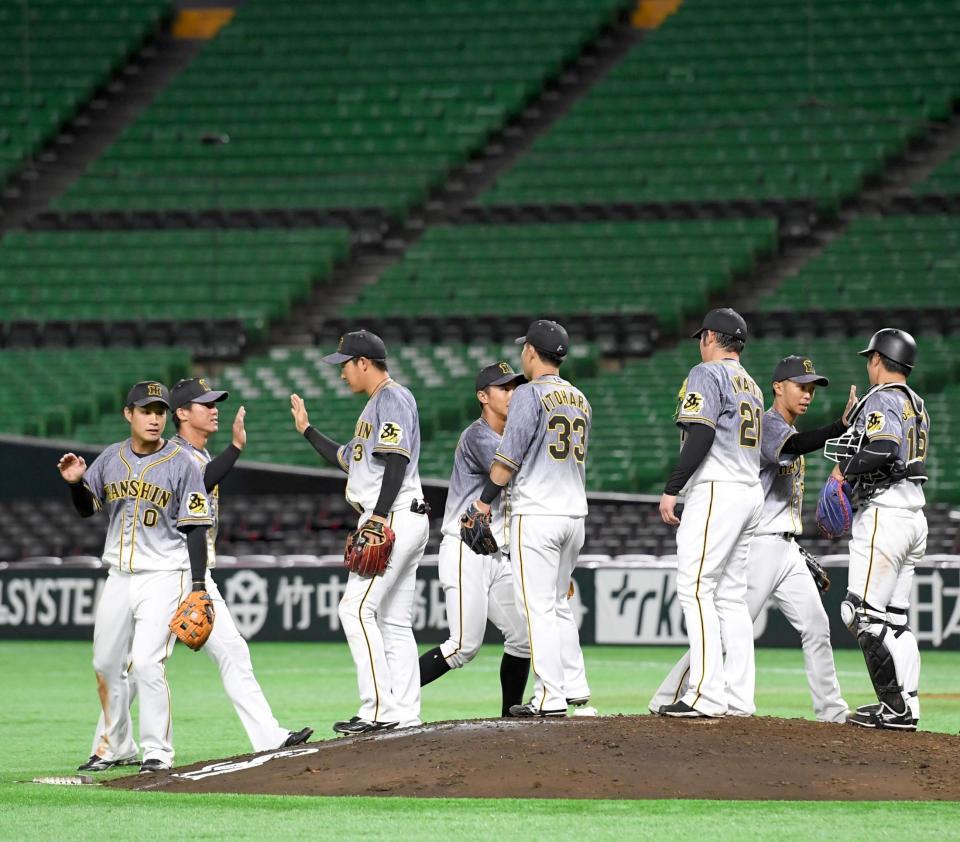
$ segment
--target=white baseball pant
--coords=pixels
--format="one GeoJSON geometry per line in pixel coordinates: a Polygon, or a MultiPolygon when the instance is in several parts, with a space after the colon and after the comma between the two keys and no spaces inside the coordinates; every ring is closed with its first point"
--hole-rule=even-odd
{"type": "Polygon", "coordinates": [[[507,654],[521,658],[529,658],[529,645],[526,624],[517,607],[510,563],[500,552],[485,556],[477,555],[457,537],[444,535],[439,550],[438,571],[439,579],[444,590],[449,637],[440,647],[443,656],[451,668],[459,668],[470,662],[476,655],[482,644],[488,618],[504,635],[504,650],[507,654]]]}
{"type": "Polygon", "coordinates": [[[565,516],[515,515],[511,520],[511,563],[517,604],[526,620],[530,644],[531,668],[535,677],[532,705],[540,712],[566,712],[568,698],[588,697],[591,693],[586,683],[585,670],[578,629],[567,596],[572,575],[584,541],[584,519],[565,516]]]}
{"type": "MultiPolygon", "coordinates": [[[[816,717],[819,721],[841,723],[845,721],[848,709],[840,691],[830,639],[829,621],[819,593],[795,540],[787,540],[779,535],[756,535],[750,543],[748,559],[748,583],[747,602],[751,621],[755,621],[771,598],[791,624],[800,632],[807,678],[816,717]]],[[[651,711],[657,712],[661,706],[672,704],[687,692],[690,662],[689,650],[675,666],[654,695],[649,704],[651,711]]]]}
{"type": "Polygon", "coordinates": [[[165,663],[171,652],[175,639],[168,629],[169,621],[190,585],[187,571],[151,571],[128,573],[111,567],[96,610],[94,627],[93,660],[104,717],[105,727],[97,737],[95,753],[107,759],[128,759],[137,755],[129,714],[130,694],[127,682],[128,669],[136,684],[139,697],[140,739],[144,760],[156,759],[170,766],[174,757],[170,695],[165,675],[165,663]]]}
{"type": "MultiPolygon", "coordinates": [[[[409,511],[392,512],[388,521],[396,538],[388,566],[383,576],[363,577],[351,572],[339,605],[339,617],[356,667],[361,704],[357,716],[367,721],[398,722],[401,728],[420,724],[420,686],[418,650],[412,629],[416,571],[427,543],[429,525],[427,516],[409,511]]],[[[368,513],[359,519],[361,524],[368,518],[368,513]]]]}
{"type": "MultiPolygon", "coordinates": [[[[248,645],[238,630],[216,583],[208,570],[206,584],[214,606],[215,618],[213,629],[203,650],[217,664],[225,691],[240,719],[255,753],[280,747],[290,732],[281,727],[277,721],[254,674],[248,645]]],[[[106,726],[102,711],[94,737],[92,753],[96,753],[106,726]]],[[[136,684],[128,681],[128,696],[130,706],[136,697],[136,684]]]]}
{"type": "Polygon", "coordinates": [[[758,526],[763,504],[763,493],[760,485],[731,482],[703,482],[696,485],[687,493],[677,537],[678,572],[677,577],[678,598],[683,609],[691,651],[689,687],[681,700],[707,715],[722,716],[729,712],[741,715],[754,714],[755,669],[752,622],[747,604],[747,560],[749,544],[758,526]]]}

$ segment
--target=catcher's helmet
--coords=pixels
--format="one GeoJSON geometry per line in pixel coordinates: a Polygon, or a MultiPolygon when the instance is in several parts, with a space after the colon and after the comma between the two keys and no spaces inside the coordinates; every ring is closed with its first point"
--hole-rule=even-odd
{"type": "Polygon", "coordinates": [[[891,328],[885,328],[878,331],[873,335],[867,348],[858,353],[863,356],[867,356],[876,351],[887,358],[912,370],[915,361],[917,348],[916,343],[912,335],[902,330],[891,328]]]}

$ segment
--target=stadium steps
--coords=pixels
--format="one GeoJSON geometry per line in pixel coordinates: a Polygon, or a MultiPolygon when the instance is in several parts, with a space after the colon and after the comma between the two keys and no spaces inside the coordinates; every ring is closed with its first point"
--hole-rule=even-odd
{"type": "Polygon", "coordinates": [[[36,156],[9,180],[0,199],[0,232],[26,223],[44,211],[50,202],[62,194],[116,139],[129,124],[133,122],[149,103],[190,61],[202,47],[203,42],[171,38],[169,31],[169,11],[155,29],[149,34],[140,48],[101,85],[54,137],[49,140],[36,156]]]}
{"type": "Polygon", "coordinates": [[[621,19],[602,30],[520,114],[490,138],[482,150],[461,167],[452,170],[442,186],[434,190],[421,206],[412,210],[403,221],[380,220],[379,232],[375,224],[361,227],[353,259],[344,263],[326,283],[317,287],[309,302],[271,330],[270,341],[290,344],[291,337],[304,341],[333,316],[396,263],[430,226],[457,215],[505,169],[513,164],[532,143],[589,91],[592,86],[623,58],[642,37],[642,33],[630,26],[625,12],[621,19]]]}

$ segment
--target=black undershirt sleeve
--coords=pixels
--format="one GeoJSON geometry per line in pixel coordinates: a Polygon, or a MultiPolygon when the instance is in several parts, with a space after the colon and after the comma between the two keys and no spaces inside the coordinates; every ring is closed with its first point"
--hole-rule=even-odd
{"type": "Polygon", "coordinates": [[[235,464],[241,452],[232,442],[225,450],[207,464],[204,471],[204,481],[205,491],[211,492],[226,476],[235,464]]]}
{"type": "Polygon", "coordinates": [[[386,453],[384,454],[376,454],[376,458],[381,459],[385,464],[385,468],[379,497],[372,513],[384,518],[389,513],[401,487],[409,459],[405,455],[398,453],[386,453]]]}
{"type": "Polygon", "coordinates": [[[714,440],[716,433],[715,428],[705,424],[695,423],[688,426],[678,461],[665,486],[664,493],[671,496],[676,496],[706,457],[714,440]]]}
{"type": "Polygon", "coordinates": [[[92,516],[96,512],[95,502],[93,494],[87,486],[82,481],[75,483],[69,483],[71,497],[73,504],[78,513],[84,518],[92,516]]]}
{"type": "Polygon", "coordinates": [[[868,442],[862,449],[845,464],[841,464],[841,472],[846,476],[855,476],[881,468],[889,464],[892,456],[896,455],[899,449],[898,443],[888,439],[882,439],[877,441],[868,442]]]}
{"type": "Polygon", "coordinates": [[[181,530],[185,533],[190,563],[191,577],[195,590],[202,589],[198,585],[205,587],[207,560],[206,526],[189,526],[181,530]]]}
{"type": "Polygon", "coordinates": [[[828,439],[838,437],[846,431],[847,427],[841,419],[831,424],[808,431],[796,433],[786,440],[780,452],[788,455],[804,455],[821,449],[828,439]]]}
{"type": "Polygon", "coordinates": [[[480,496],[480,501],[490,506],[497,498],[501,494],[503,487],[494,482],[492,479],[488,478],[485,483],[480,496]]]}
{"type": "Polygon", "coordinates": [[[304,436],[324,459],[330,464],[342,470],[342,466],[339,461],[338,454],[341,445],[331,439],[323,434],[311,425],[308,425],[304,432],[304,436]]]}

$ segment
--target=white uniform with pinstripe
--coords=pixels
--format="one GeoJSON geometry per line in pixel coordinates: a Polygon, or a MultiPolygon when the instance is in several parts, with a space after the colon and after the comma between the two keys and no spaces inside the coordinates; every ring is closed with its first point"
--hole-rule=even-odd
{"type": "MultiPolygon", "coordinates": [[[[216,564],[215,544],[219,520],[219,487],[215,487],[208,494],[212,523],[206,534],[208,548],[206,585],[215,609],[215,622],[210,637],[202,649],[217,665],[227,695],[234,707],[255,752],[281,747],[290,732],[279,724],[254,674],[248,643],[240,633],[211,573],[216,564]]],[[[196,459],[202,473],[211,460],[209,451],[194,446],[179,435],[172,440],[196,459]]],[[[96,752],[100,737],[106,726],[102,711],[94,737],[92,753],[96,752]]],[[[130,688],[131,700],[137,694],[134,684],[130,688]]]]}
{"type": "Polygon", "coordinates": [[[584,521],[587,514],[585,468],[592,411],[584,393],[557,375],[547,375],[515,388],[506,425],[495,459],[516,471],[509,487],[510,527],[510,556],[516,600],[527,622],[530,645],[531,668],[535,677],[532,705],[540,713],[566,714],[568,699],[589,697],[578,629],[567,598],[571,577],[584,541],[584,521]]]}
{"type": "Polygon", "coordinates": [[[168,440],[158,452],[143,456],[133,453],[129,439],[105,449],[84,474],[83,481],[93,495],[97,510],[106,509],[110,518],[103,558],[111,567],[95,613],[93,656],[105,726],[96,739],[95,754],[106,759],[134,758],[137,753],[129,712],[128,669],[139,696],[140,740],[144,760],[155,759],[169,766],[173,760],[171,701],[164,669],[175,639],[167,628],[176,608],[191,587],[189,558],[182,526],[211,526],[210,508],[198,466],[181,445],[168,440]]]}
{"type": "MultiPolygon", "coordinates": [[[[802,505],[805,465],[804,457],[781,453],[785,442],[797,432],[774,407],[764,414],[761,450],[762,461],[761,482],[765,497],[761,521],[749,549],[747,602],[751,620],[755,621],[771,598],[800,633],[808,681],[816,717],[821,721],[840,723],[845,721],[848,710],[839,688],[830,637],[829,623],[822,600],[795,539],[802,531],[802,505]]],[[[687,651],[661,685],[648,706],[654,712],[679,700],[689,689],[690,655],[687,651]]]]}
{"type": "MultiPolygon", "coordinates": [[[[851,530],[848,591],[866,602],[868,616],[873,622],[873,634],[878,637],[883,634],[894,661],[897,675],[913,719],[920,719],[919,687],[920,658],[916,636],[907,624],[916,564],[923,559],[926,549],[928,528],[923,509],[925,498],[922,484],[903,479],[872,497],[855,514],[851,530]]],[[[894,441],[898,447],[897,455],[905,462],[924,461],[928,453],[930,420],[923,401],[906,385],[886,384],[872,388],[863,398],[854,420],[854,429],[871,441],[894,441]]]]}
{"type": "Polygon", "coordinates": [[[416,571],[428,541],[428,517],[410,510],[412,505],[423,499],[418,469],[420,449],[419,418],[415,399],[408,389],[388,378],[370,397],[356,425],[354,437],[337,453],[340,465],[348,474],[346,498],[361,514],[358,525],[370,517],[379,497],[385,464],[375,454],[400,453],[408,457],[405,475],[387,521],[397,537],[385,574],[367,578],[351,572],[338,610],[356,668],[361,704],[357,715],[368,722],[397,722],[401,728],[420,724],[420,684],[418,650],[412,629],[416,571]]]}
{"type": "Polygon", "coordinates": [[[707,424],[717,431],[709,453],[685,486],[685,501],[677,536],[678,575],[677,582],[678,598],[682,606],[691,650],[689,685],[681,700],[704,714],[719,717],[729,712],[748,716],[755,711],[754,696],[755,674],[752,622],[747,604],[747,559],[749,543],[759,524],[764,499],[760,481],[760,441],[764,409],[762,391],[738,361],[729,359],[695,365],[681,389],[677,423],[682,429],[692,424],[707,424]]]}
{"type": "MultiPolygon", "coordinates": [[[[525,620],[517,609],[509,558],[500,552],[485,556],[474,554],[460,539],[459,515],[480,495],[502,437],[481,417],[466,428],[460,438],[455,454],[442,527],[443,536],[439,551],[438,574],[444,590],[449,637],[440,647],[443,656],[451,668],[461,667],[474,658],[482,644],[488,617],[504,634],[504,652],[515,657],[529,658],[529,645],[525,620]]],[[[505,491],[492,509],[491,527],[500,547],[508,546],[503,513],[509,502],[509,492],[505,491]]]]}

